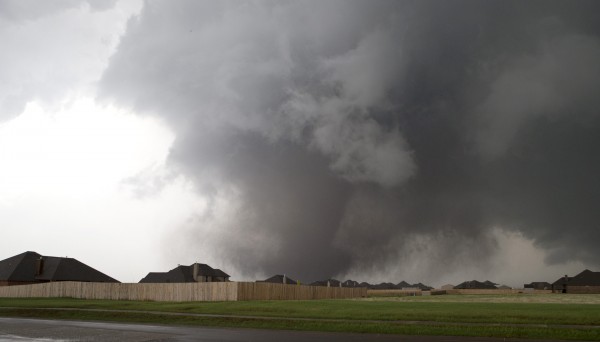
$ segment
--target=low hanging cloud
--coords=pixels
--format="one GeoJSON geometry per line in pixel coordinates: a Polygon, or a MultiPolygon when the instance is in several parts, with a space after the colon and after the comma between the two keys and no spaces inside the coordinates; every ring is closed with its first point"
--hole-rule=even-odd
{"type": "Polygon", "coordinates": [[[598,265],[599,254],[592,243],[600,238],[596,225],[600,217],[592,205],[600,200],[598,129],[600,121],[595,93],[600,89],[599,26],[591,13],[598,10],[596,2],[561,3],[404,1],[246,2],[182,1],[172,2],[146,1],[140,15],[130,23],[100,83],[100,98],[160,118],[177,134],[170,156],[171,167],[191,179],[207,203],[185,227],[173,227],[173,234],[185,236],[183,250],[222,261],[244,276],[285,272],[305,280],[345,275],[402,276],[410,255],[427,255],[421,268],[432,270],[428,276],[411,272],[433,282],[466,266],[484,270],[500,250],[496,230],[515,231],[549,253],[548,262],[575,260],[598,265]]]}

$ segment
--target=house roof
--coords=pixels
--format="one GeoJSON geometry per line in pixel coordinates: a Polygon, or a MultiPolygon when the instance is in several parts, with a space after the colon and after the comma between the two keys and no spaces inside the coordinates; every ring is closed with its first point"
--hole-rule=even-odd
{"type": "Polygon", "coordinates": [[[149,272],[145,277],[140,280],[140,283],[150,283],[165,282],[163,280],[166,274],[166,272],[149,272]]]}
{"type": "Polygon", "coordinates": [[[224,272],[220,269],[214,269],[213,272],[213,276],[218,277],[229,277],[229,275],[224,272]]]}
{"type": "MultiPolygon", "coordinates": [[[[377,284],[372,284],[365,282],[358,283],[357,281],[351,280],[347,280],[342,283],[342,287],[364,287],[370,289],[378,289],[383,290],[409,288],[418,288],[422,290],[429,290],[433,288],[421,283],[414,284],[412,285],[402,280],[399,284],[394,284],[390,282],[386,282],[377,284]]],[[[330,281],[330,286],[335,287],[339,287],[340,281],[333,279],[324,280],[316,281],[310,284],[312,286],[327,286],[327,282],[330,281]]]]}
{"type": "Polygon", "coordinates": [[[600,286],[600,272],[593,272],[587,269],[580,273],[569,280],[568,285],[571,286],[600,286]]]}
{"type": "Polygon", "coordinates": [[[347,280],[342,283],[343,288],[344,287],[360,287],[360,285],[357,281],[351,280],[347,280]]]}
{"type": "Polygon", "coordinates": [[[377,289],[382,290],[397,289],[396,285],[390,282],[382,282],[382,283],[370,285],[368,288],[371,289],[377,289]]]}
{"type": "Polygon", "coordinates": [[[400,282],[395,286],[400,289],[403,288],[410,288],[414,286],[410,284],[405,281],[402,281],[400,282]]]}
{"type": "MultiPolygon", "coordinates": [[[[262,282],[275,283],[282,284],[284,275],[276,274],[278,275],[275,275],[262,281],[262,282]]],[[[297,284],[296,280],[286,276],[286,284],[297,284]]]]}
{"type": "Polygon", "coordinates": [[[147,274],[147,276],[141,279],[139,283],[175,283],[194,282],[192,273],[187,278],[186,275],[190,272],[185,272],[185,268],[190,266],[179,266],[167,272],[151,272],[147,274]]]}
{"type": "Polygon", "coordinates": [[[412,285],[412,287],[415,287],[420,289],[424,291],[428,291],[433,289],[433,287],[425,285],[419,282],[419,283],[412,285]]]}
{"type": "Polygon", "coordinates": [[[34,278],[38,280],[51,281],[77,281],[100,282],[118,282],[117,280],[73,258],[51,257],[43,257],[43,266],[42,273],[34,278]]]}
{"type": "Polygon", "coordinates": [[[21,281],[25,282],[30,281],[35,281],[36,262],[41,256],[39,253],[28,251],[0,261],[0,280],[13,281],[21,281]]]}
{"type": "Polygon", "coordinates": [[[545,289],[551,287],[551,284],[547,282],[532,282],[528,284],[524,284],[524,288],[545,289]]]}
{"type": "Polygon", "coordinates": [[[180,265],[167,272],[151,272],[145,277],[140,280],[140,283],[176,283],[195,282],[194,277],[194,265],[198,265],[198,276],[222,277],[226,278],[230,276],[219,269],[214,269],[206,264],[195,263],[191,265],[180,265]]]}
{"type": "Polygon", "coordinates": [[[560,278],[551,284],[554,286],[561,286],[565,284],[568,284],[573,277],[563,276],[564,277],[560,277],[560,278]]]}
{"type": "Polygon", "coordinates": [[[473,281],[466,281],[454,287],[456,289],[497,289],[496,285],[493,283],[489,281],[482,282],[475,280],[471,280],[473,281]]]}
{"type": "Polygon", "coordinates": [[[327,286],[328,282],[331,287],[339,287],[340,283],[340,281],[335,279],[329,278],[331,279],[316,281],[310,284],[312,286],[327,286]]]}
{"type": "Polygon", "coordinates": [[[75,281],[98,282],[118,282],[117,280],[73,258],[67,258],[47,256],[43,256],[35,252],[29,251],[0,261],[0,280],[28,282],[45,281],[75,281]],[[43,265],[41,274],[37,274],[38,268],[38,263],[41,258],[43,265]]]}

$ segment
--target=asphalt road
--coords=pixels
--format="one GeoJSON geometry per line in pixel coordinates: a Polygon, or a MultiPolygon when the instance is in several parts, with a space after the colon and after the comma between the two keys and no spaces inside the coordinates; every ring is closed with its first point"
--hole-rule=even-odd
{"type": "MultiPolygon", "coordinates": [[[[271,341],[284,342],[311,341],[350,342],[356,341],[379,342],[394,341],[417,342],[491,342],[510,341],[505,339],[450,337],[404,336],[311,332],[303,332],[272,330],[221,328],[187,327],[93,322],[12,318],[0,318],[0,342],[19,341],[19,342],[94,341],[199,341],[205,342],[222,341],[234,342],[243,341],[256,341],[267,342],[271,341]]],[[[514,342],[524,340],[509,340],[514,342]]]]}

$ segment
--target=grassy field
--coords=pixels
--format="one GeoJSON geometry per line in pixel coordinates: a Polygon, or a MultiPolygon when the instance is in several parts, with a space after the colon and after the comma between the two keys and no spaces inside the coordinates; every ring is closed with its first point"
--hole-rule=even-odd
{"type": "MultiPolygon", "coordinates": [[[[491,303],[533,303],[556,304],[600,304],[600,294],[512,294],[510,295],[441,295],[433,296],[405,297],[387,298],[384,300],[432,302],[464,302],[491,303]]],[[[374,296],[371,300],[377,300],[374,296]]]]}
{"type": "Polygon", "coordinates": [[[403,334],[416,335],[448,335],[561,339],[600,340],[600,295],[453,295],[439,296],[370,298],[355,300],[283,301],[167,303],[159,302],[109,301],[65,299],[0,299],[0,316],[34,317],[132,322],[261,328],[403,334]],[[193,316],[198,314],[222,315],[227,317],[193,316]],[[56,308],[69,308],[74,310],[56,310],[56,308]],[[92,309],[112,311],[83,311],[92,309]],[[180,312],[184,315],[172,315],[180,312]]]}

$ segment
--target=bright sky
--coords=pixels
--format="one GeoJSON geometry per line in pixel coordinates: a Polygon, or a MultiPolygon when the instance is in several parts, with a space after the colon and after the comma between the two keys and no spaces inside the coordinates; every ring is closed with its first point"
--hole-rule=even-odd
{"type": "Polygon", "coordinates": [[[168,152],[174,138],[173,134],[156,120],[141,117],[115,108],[97,106],[91,98],[77,98],[60,106],[57,111],[49,112],[37,103],[31,102],[19,116],[0,125],[0,225],[7,233],[0,243],[0,249],[8,256],[27,250],[34,250],[45,255],[72,256],[91,265],[103,265],[102,270],[122,281],[137,281],[147,273],[150,269],[135,267],[145,263],[164,268],[171,266],[162,264],[163,245],[159,244],[170,227],[177,226],[187,219],[198,202],[189,185],[182,179],[173,181],[146,199],[136,193],[136,185],[128,183],[127,179],[142,174],[161,177],[168,152]]]}
{"type": "Polygon", "coordinates": [[[14,88],[35,87],[38,94],[27,102],[22,112],[0,122],[0,225],[3,237],[0,241],[1,259],[32,249],[44,255],[74,257],[124,282],[136,282],[152,270],[166,270],[174,267],[162,257],[170,249],[161,242],[168,237],[170,228],[181,225],[201,203],[185,179],[167,174],[165,162],[175,135],[157,119],[142,116],[110,105],[96,103],[94,99],[94,84],[101,75],[128,19],[140,10],[140,2],[127,2],[109,10],[96,12],[84,5],[13,23],[0,24],[0,41],[11,44],[13,49],[5,49],[0,58],[12,64],[12,68],[2,67],[0,74],[12,79],[14,88]],[[158,182],[168,176],[170,181],[158,186],[151,196],[141,195],[133,177],[143,176],[145,180],[158,182]],[[19,81],[17,73],[31,67],[28,79],[19,81]],[[40,32],[45,32],[48,39],[59,46],[40,43],[40,32]]]}

